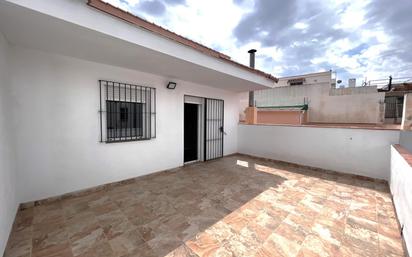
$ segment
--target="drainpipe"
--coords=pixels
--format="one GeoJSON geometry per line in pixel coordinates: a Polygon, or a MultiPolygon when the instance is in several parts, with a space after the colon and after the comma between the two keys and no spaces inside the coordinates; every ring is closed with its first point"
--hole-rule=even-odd
{"type": "MultiPolygon", "coordinates": [[[[249,57],[250,63],[249,61],[249,66],[254,69],[255,67],[255,54],[257,50],[253,49],[252,49],[248,51],[249,55],[250,59],[249,57]]],[[[249,91],[249,107],[253,107],[255,106],[254,99],[254,91],[249,91]]]]}

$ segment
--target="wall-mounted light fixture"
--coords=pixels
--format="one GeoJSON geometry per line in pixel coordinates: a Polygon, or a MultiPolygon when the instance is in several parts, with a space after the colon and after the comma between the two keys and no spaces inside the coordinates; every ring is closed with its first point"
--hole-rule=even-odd
{"type": "Polygon", "coordinates": [[[172,90],[176,88],[177,85],[176,82],[168,82],[167,87],[168,89],[172,89],[172,90]]]}

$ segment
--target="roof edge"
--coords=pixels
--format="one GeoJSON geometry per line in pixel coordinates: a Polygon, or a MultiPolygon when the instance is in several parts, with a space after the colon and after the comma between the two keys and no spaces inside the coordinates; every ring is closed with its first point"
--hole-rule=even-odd
{"type": "Polygon", "coordinates": [[[331,70],[327,70],[329,71],[324,71],[309,73],[300,74],[296,75],[287,76],[283,77],[280,77],[278,78],[282,80],[295,78],[310,77],[322,75],[330,74],[334,71],[331,70]]]}
{"type": "Polygon", "coordinates": [[[243,69],[264,77],[277,83],[279,79],[269,74],[264,72],[250,67],[237,62],[232,60],[229,56],[208,47],[175,33],[156,24],[147,21],[131,13],[121,9],[108,3],[104,2],[100,0],[88,0],[87,5],[108,14],[139,27],[181,44],[192,48],[202,53],[216,58],[243,69]]]}

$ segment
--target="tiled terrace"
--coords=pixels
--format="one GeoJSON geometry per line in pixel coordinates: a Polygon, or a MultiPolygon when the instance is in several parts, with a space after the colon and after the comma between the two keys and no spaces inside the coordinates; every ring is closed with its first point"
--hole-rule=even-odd
{"type": "Polygon", "coordinates": [[[5,256],[40,256],[44,257],[57,256],[146,256],[353,256],[403,256],[401,239],[387,184],[382,182],[364,179],[353,176],[321,171],[248,157],[241,155],[235,155],[214,161],[190,165],[167,173],[161,173],[136,179],[127,184],[120,184],[102,191],[59,201],[19,211],[5,256]]]}

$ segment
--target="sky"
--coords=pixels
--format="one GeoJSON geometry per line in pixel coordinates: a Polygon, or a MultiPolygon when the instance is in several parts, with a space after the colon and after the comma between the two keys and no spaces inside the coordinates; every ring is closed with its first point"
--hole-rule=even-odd
{"type": "Polygon", "coordinates": [[[104,0],[110,3],[195,41],[228,55],[236,61],[248,65],[249,59],[247,51],[252,48],[257,49],[256,68],[279,77],[331,70],[336,71],[338,79],[343,80],[343,84],[347,84],[347,79],[356,78],[359,85],[363,80],[384,79],[391,75],[395,78],[412,77],[412,0],[210,0],[104,0]]]}

